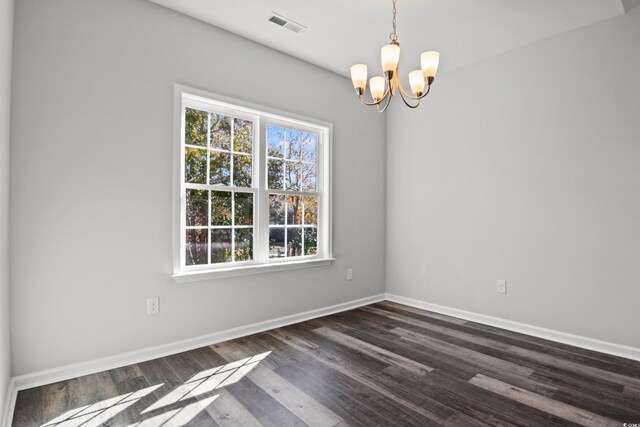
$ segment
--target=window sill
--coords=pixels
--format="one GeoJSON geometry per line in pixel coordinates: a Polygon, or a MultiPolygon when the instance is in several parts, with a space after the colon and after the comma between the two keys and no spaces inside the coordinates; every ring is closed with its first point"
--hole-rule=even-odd
{"type": "Polygon", "coordinates": [[[225,278],[250,275],[272,272],[318,267],[331,265],[335,258],[318,259],[298,261],[273,263],[233,267],[216,269],[188,272],[175,274],[171,276],[177,283],[185,283],[225,278]]]}

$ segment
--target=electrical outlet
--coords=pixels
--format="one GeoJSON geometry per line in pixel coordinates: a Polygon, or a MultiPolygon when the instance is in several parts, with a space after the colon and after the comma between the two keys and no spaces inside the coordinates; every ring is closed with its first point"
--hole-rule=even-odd
{"type": "Polygon", "coordinates": [[[505,294],[507,293],[506,288],[506,280],[497,280],[497,292],[500,293],[505,294]]]}
{"type": "Polygon", "coordinates": [[[159,297],[155,297],[151,298],[147,298],[147,313],[148,315],[157,314],[159,313],[159,297]]]}
{"type": "Polygon", "coordinates": [[[347,270],[347,280],[349,281],[353,280],[353,270],[354,269],[350,268],[348,269],[347,270]]]}

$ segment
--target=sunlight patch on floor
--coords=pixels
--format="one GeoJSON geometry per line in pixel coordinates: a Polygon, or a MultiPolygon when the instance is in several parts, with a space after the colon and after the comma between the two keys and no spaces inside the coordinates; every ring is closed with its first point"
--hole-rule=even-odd
{"type": "Polygon", "coordinates": [[[100,401],[93,404],[71,410],[52,420],[42,425],[42,427],[73,427],[78,426],[89,427],[98,426],[102,424],[138,401],[163,385],[163,383],[140,390],[100,401]]]}
{"type": "MultiPolygon", "coordinates": [[[[159,427],[164,425],[181,426],[188,424],[219,397],[218,395],[207,397],[202,396],[224,387],[231,385],[241,380],[264,359],[272,352],[268,351],[263,353],[199,372],[139,413],[139,421],[126,427],[159,427]],[[163,412],[158,414],[152,414],[152,412],[163,412]]],[[[97,427],[102,425],[125,410],[164,385],[160,384],[136,391],[100,401],[86,406],[76,408],[67,412],[44,424],[40,427],[97,427]]]]}
{"type": "Polygon", "coordinates": [[[143,414],[192,398],[211,392],[215,390],[235,383],[240,380],[249,372],[256,367],[258,363],[269,355],[271,351],[243,359],[218,367],[201,372],[190,378],[186,383],[179,386],[142,412],[143,414]]]}

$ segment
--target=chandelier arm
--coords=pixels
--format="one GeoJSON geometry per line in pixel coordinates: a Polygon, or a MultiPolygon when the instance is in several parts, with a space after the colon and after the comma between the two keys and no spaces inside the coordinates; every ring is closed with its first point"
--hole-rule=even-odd
{"type": "Polygon", "coordinates": [[[429,94],[431,87],[430,83],[427,87],[427,88],[426,92],[422,95],[421,94],[420,99],[424,98],[425,97],[429,94]]]}
{"type": "MultiPolygon", "coordinates": [[[[359,95],[359,99],[362,104],[368,106],[377,106],[381,104],[390,93],[390,89],[388,88],[387,88],[383,96],[379,101],[369,102],[365,101],[362,95],[359,95]]],[[[391,96],[389,96],[390,100],[391,96]]]]}
{"type": "MultiPolygon", "coordinates": [[[[392,95],[387,98],[387,100],[386,104],[381,110],[379,106],[380,105],[376,106],[376,107],[379,113],[383,113],[388,107],[390,105],[390,101],[393,95],[392,95]]],[[[384,101],[384,98],[383,99],[384,101]]]]}
{"type": "MultiPolygon", "coordinates": [[[[418,98],[415,105],[411,105],[405,98],[405,95],[403,91],[401,91],[400,94],[402,96],[400,96],[405,105],[413,109],[417,108],[420,104],[420,98],[418,98]]],[[[411,99],[415,99],[416,98],[410,97],[411,99]]]]}

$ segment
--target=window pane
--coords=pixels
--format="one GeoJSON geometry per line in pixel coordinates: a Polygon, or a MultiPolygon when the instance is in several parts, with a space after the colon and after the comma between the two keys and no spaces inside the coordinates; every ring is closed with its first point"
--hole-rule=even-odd
{"type": "Polygon", "coordinates": [[[294,160],[300,160],[302,156],[302,133],[299,131],[287,129],[286,132],[286,158],[294,160]]]}
{"type": "Polygon", "coordinates": [[[210,151],[210,184],[217,184],[230,185],[230,153],[225,153],[210,151]]]}
{"type": "Polygon", "coordinates": [[[284,180],[283,171],[283,162],[279,160],[268,159],[268,189],[283,189],[284,180]]]}
{"type": "Polygon", "coordinates": [[[206,147],[207,143],[207,127],[208,113],[206,112],[195,110],[190,108],[186,108],[185,117],[185,143],[191,145],[196,145],[206,147]]]}
{"type": "Polygon", "coordinates": [[[186,189],[186,226],[207,226],[208,224],[207,220],[208,210],[208,191],[204,190],[186,189]]]}
{"type": "Polygon", "coordinates": [[[253,259],[253,241],[252,237],[253,233],[253,229],[235,229],[235,261],[247,261],[253,259]]]}
{"type": "Polygon", "coordinates": [[[252,153],[253,133],[253,123],[250,121],[239,119],[234,119],[234,151],[239,152],[248,153],[252,153]]]}
{"type": "Polygon", "coordinates": [[[231,192],[215,191],[211,191],[211,226],[224,226],[231,225],[232,222],[231,217],[232,217],[231,192]]]}
{"type": "Polygon", "coordinates": [[[186,229],[185,250],[186,250],[185,265],[192,265],[207,264],[208,262],[207,252],[208,234],[208,229],[186,229]]]}
{"type": "Polygon", "coordinates": [[[211,232],[211,263],[231,262],[231,229],[213,229],[211,232]]]}
{"type": "Polygon", "coordinates": [[[235,193],[234,197],[235,203],[235,225],[253,225],[253,194],[249,193],[235,193]]]}
{"type": "Polygon", "coordinates": [[[299,196],[288,196],[287,201],[287,225],[293,225],[302,224],[302,198],[299,196]]]}
{"type": "Polygon", "coordinates": [[[269,224],[276,225],[285,225],[285,218],[284,214],[285,208],[285,195],[275,195],[271,194],[273,195],[269,195],[269,224]]]}
{"type": "Polygon", "coordinates": [[[210,129],[211,133],[210,137],[211,139],[211,148],[215,148],[225,150],[230,150],[231,132],[231,118],[225,116],[211,113],[211,125],[210,129]]]}
{"type": "Polygon", "coordinates": [[[304,208],[304,225],[317,225],[317,216],[318,208],[317,197],[313,196],[303,196],[304,208]]]}
{"type": "Polygon", "coordinates": [[[303,153],[302,160],[313,164],[317,164],[317,135],[313,133],[305,133],[302,135],[303,145],[302,149],[303,153]]]}
{"type": "Polygon", "coordinates": [[[287,257],[302,256],[302,228],[288,228],[287,231],[287,257]]]}
{"type": "Polygon", "coordinates": [[[272,125],[267,125],[267,134],[268,144],[267,155],[271,157],[276,157],[280,158],[284,157],[284,129],[280,127],[272,125]]]}
{"type": "Polygon", "coordinates": [[[285,244],[284,246],[285,228],[270,228],[269,233],[269,258],[280,258],[285,257],[285,244]]]}
{"type": "Polygon", "coordinates": [[[285,163],[285,190],[291,190],[296,191],[300,190],[301,184],[301,164],[297,162],[289,162],[289,161],[285,163]]]}
{"type": "Polygon", "coordinates": [[[305,227],[304,230],[304,255],[317,255],[317,228],[305,227]]]}
{"type": "Polygon", "coordinates": [[[300,183],[301,191],[316,192],[316,165],[314,164],[302,163],[299,165],[300,169],[300,183]]]}
{"type": "Polygon", "coordinates": [[[252,187],[252,165],[251,156],[246,155],[236,154],[234,157],[234,185],[240,187],[252,187]]]}
{"type": "Polygon", "coordinates": [[[185,183],[193,183],[206,184],[206,150],[193,148],[185,148],[185,183]]]}

